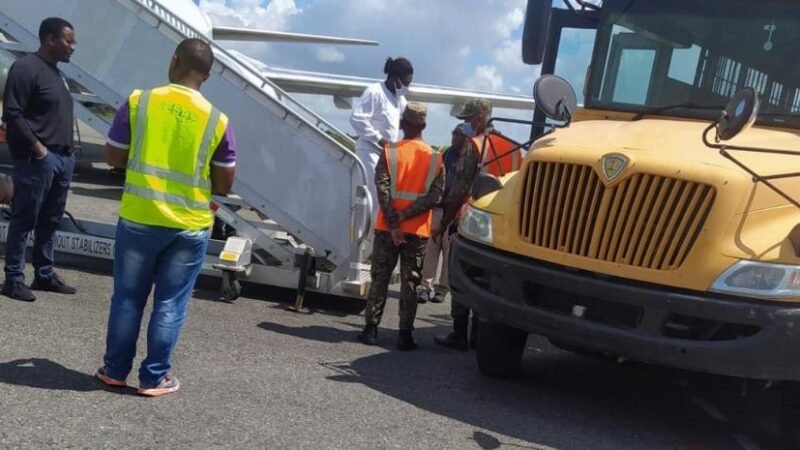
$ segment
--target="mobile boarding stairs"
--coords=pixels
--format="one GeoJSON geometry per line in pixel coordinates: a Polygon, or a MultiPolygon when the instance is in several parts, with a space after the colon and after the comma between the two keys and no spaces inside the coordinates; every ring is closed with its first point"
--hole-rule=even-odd
{"type": "MultiPolygon", "coordinates": [[[[367,232],[372,227],[372,205],[365,168],[357,156],[333,139],[348,137],[220,46],[210,41],[216,57],[212,75],[203,88],[203,94],[232,120],[236,132],[238,156],[234,196],[214,199],[215,216],[234,229],[237,235],[224,241],[211,241],[202,274],[222,277],[222,297],[232,301],[240,295],[240,279],[260,284],[320,292],[351,297],[365,297],[369,282],[369,266],[363,263],[367,232]]],[[[156,0],[2,0],[0,7],[0,63],[8,64],[18,57],[38,48],[38,26],[44,15],[65,17],[77,28],[80,45],[71,63],[60,65],[74,94],[76,117],[105,137],[115,112],[133,90],[165,85],[168,65],[176,45],[185,38],[202,36],[156,0]]],[[[114,224],[64,219],[55,240],[58,252],[109,260],[113,259],[114,224]]],[[[7,222],[0,220],[0,241],[6,241],[7,222]]]]}

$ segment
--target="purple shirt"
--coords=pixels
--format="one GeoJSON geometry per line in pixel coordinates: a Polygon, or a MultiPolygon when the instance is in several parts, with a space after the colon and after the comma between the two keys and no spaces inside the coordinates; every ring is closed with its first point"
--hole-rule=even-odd
{"type": "MultiPolygon", "coordinates": [[[[119,108],[107,137],[108,144],[121,149],[128,149],[131,142],[131,129],[129,108],[129,104],[127,101],[119,108]]],[[[212,164],[216,166],[225,167],[234,167],[236,162],[236,144],[232,125],[229,120],[226,128],[224,136],[218,145],[212,157],[212,164]]]]}

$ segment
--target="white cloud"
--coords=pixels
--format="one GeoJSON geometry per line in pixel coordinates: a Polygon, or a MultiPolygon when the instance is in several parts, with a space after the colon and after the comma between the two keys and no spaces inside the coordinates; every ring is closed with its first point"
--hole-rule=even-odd
{"type": "Polygon", "coordinates": [[[524,20],[524,12],[522,8],[516,8],[510,12],[507,17],[510,23],[510,25],[513,29],[517,29],[523,24],[524,20]]]}
{"type": "MultiPolygon", "coordinates": [[[[298,14],[302,12],[302,10],[298,8],[293,0],[271,0],[264,11],[266,15],[281,16],[287,16],[298,14]]],[[[262,3],[262,2],[256,0],[256,3],[262,3]]]]}
{"type": "Polygon", "coordinates": [[[501,91],[503,84],[503,77],[498,71],[497,67],[492,65],[481,65],[476,68],[474,74],[466,81],[465,86],[468,89],[491,91],[501,91]]]}
{"type": "Polygon", "coordinates": [[[514,40],[505,40],[493,51],[493,60],[501,71],[518,72],[529,71],[529,66],[524,63],[521,58],[521,40],[518,39],[514,40]]]}
{"type": "MultiPolygon", "coordinates": [[[[271,43],[225,43],[226,47],[238,50],[271,66],[376,78],[384,77],[382,70],[386,57],[407,56],[415,67],[415,82],[512,93],[518,92],[529,93],[532,83],[523,78],[539,73],[536,68],[522,65],[519,38],[527,0],[406,0],[401,7],[384,0],[201,0],[201,7],[217,25],[252,27],[274,30],[379,40],[379,47],[349,46],[329,46],[271,43]],[[456,16],[456,21],[442,19],[456,16]]],[[[428,105],[430,118],[425,137],[437,144],[447,143],[456,120],[449,116],[450,105],[428,105]]],[[[348,112],[335,109],[330,97],[302,96],[304,102],[347,134],[353,132],[347,120],[348,112]]]]}
{"type": "Polygon", "coordinates": [[[294,0],[271,0],[264,6],[262,0],[236,0],[232,1],[220,0],[201,0],[200,7],[211,17],[215,24],[235,25],[253,28],[281,31],[286,29],[290,17],[303,13],[301,9],[297,7],[294,0]]]}
{"type": "Polygon", "coordinates": [[[317,59],[322,62],[335,63],[342,63],[345,59],[345,55],[334,47],[327,46],[329,47],[321,47],[317,49],[317,59]]]}
{"type": "Polygon", "coordinates": [[[522,25],[524,21],[524,13],[523,9],[518,7],[511,10],[503,17],[495,23],[495,27],[499,35],[504,38],[508,37],[522,25]]]}

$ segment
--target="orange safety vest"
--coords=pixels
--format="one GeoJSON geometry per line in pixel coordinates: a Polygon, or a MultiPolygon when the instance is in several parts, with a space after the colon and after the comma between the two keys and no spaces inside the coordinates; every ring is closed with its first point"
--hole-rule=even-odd
{"type": "MultiPolygon", "coordinates": [[[[385,156],[391,179],[391,195],[393,208],[397,211],[403,211],[428,192],[435,179],[442,169],[442,159],[441,155],[433,151],[430,146],[419,140],[403,140],[395,144],[389,144],[384,148],[385,156]]],[[[400,223],[400,229],[405,233],[412,234],[422,237],[431,237],[432,209],[421,215],[409,218],[400,223]]],[[[375,228],[382,231],[391,231],[382,210],[379,210],[375,228]]]]}
{"type": "Polygon", "coordinates": [[[483,149],[485,152],[481,164],[482,168],[488,161],[489,163],[484,169],[490,174],[499,177],[510,173],[520,169],[522,158],[522,152],[520,148],[511,153],[507,153],[517,145],[501,135],[493,133],[489,135],[489,143],[487,141],[485,151],[483,148],[483,142],[484,136],[477,136],[473,138],[473,142],[479,155],[483,149]],[[505,155],[496,160],[500,155],[505,155]]]}

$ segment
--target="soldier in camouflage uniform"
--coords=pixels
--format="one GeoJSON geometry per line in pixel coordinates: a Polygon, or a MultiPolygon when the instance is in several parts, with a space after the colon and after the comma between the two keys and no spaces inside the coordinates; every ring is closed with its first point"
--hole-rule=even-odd
{"type": "MultiPolygon", "coordinates": [[[[393,198],[392,185],[400,184],[398,180],[391,180],[391,171],[387,162],[386,152],[382,152],[376,168],[375,180],[379,205],[382,213],[391,231],[376,230],[373,247],[372,264],[372,281],[365,313],[365,327],[358,337],[360,341],[368,345],[375,345],[377,341],[377,328],[381,321],[387,295],[390,278],[398,259],[401,267],[400,322],[400,330],[396,347],[401,350],[414,350],[417,346],[412,334],[417,308],[416,289],[421,280],[421,273],[428,238],[419,236],[401,231],[402,224],[408,220],[413,220],[424,214],[429,214],[433,207],[441,201],[444,187],[444,168],[438,171],[427,192],[418,197],[411,205],[401,210],[395,209],[395,202],[393,198]]],[[[425,125],[427,111],[423,104],[409,103],[400,122],[405,138],[397,144],[398,149],[402,148],[403,143],[412,140],[417,140],[423,144],[421,135],[425,125]]],[[[403,172],[397,176],[404,176],[403,172]]]]}
{"type": "MultiPolygon", "coordinates": [[[[472,186],[481,169],[480,154],[481,149],[477,148],[472,140],[467,140],[461,148],[460,155],[455,163],[446,167],[449,185],[443,201],[443,216],[440,224],[436,225],[431,238],[436,240],[440,236],[447,236],[455,233],[457,226],[457,217],[463,205],[469,200],[472,186]]],[[[451,299],[451,315],[453,319],[453,331],[447,335],[435,336],[435,342],[443,346],[464,351],[468,350],[468,332],[471,309],[451,299]]],[[[458,117],[464,119],[468,137],[477,134],[483,133],[491,115],[492,107],[490,102],[485,99],[477,99],[468,103],[458,117]]],[[[472,317],[472,340],[474,346],[477,336],[477,318],[473,310],[472,317]]]]}
{"type": "Polygon", "coordinates": [[[435,303],[443,303],[449,290],[449,255],[451,236],[456,231],[455,216],[469,196],[475,175],[479,170],[479,153],[474,151],[470,147],[470,139],[474,134],[470,123],[459,123],[452,132],[451,144],[443,153],[446,177],[442,203],[434,209],[432,237],[429,241],[426,251],[426,258],[423,269],[423,281],[418,291],[418,303],[422,304],[428,301],[435,303]],[[434,281],[439,264],[440,254],[442,261],[438,283],[434,285],[434,281]]]}

